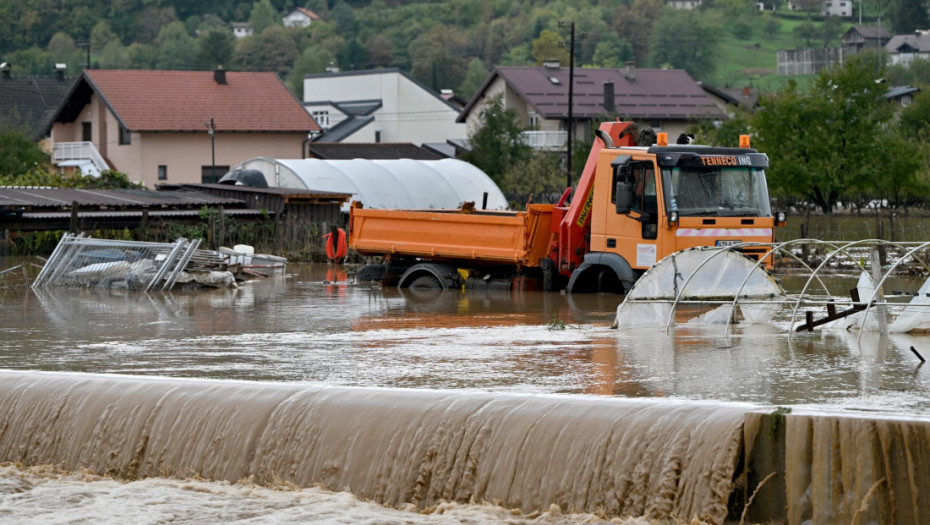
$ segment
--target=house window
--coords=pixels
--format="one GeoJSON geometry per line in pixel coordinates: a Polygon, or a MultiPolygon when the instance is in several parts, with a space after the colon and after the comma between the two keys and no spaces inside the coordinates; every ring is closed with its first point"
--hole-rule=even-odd
{"type": "Polygon", "coordinates": [[[219,166],[207,165],[201,167],[201,182],[206,184],[209,183],[216,183],[229,171],[230,167],[228,166],[219,166]]]}
{"type": "Polygon", "coordinates": [[[323,128],[330,128],[329,110],[316,110],[311,113],[314,120],[323,128]]]}
{"type": "Polygon", "coordinates": [[[89,122],[82,122],[82,141],[88,142],[92,142],[92,124],[89,122]]]}
{"type": "Polygon", "coordinates": [[[529,125],[531,129],[538,129],[539,119],[539,115],[535,112],[529,112],[528,117],[529,115],[529,125]]]}
{"type": "Polygon", "coordinates": [[[158,180],[167,180],[167,166],[165,165],[159,165],[158,168],[158,180]]]}
{"type": "Polygon", "coordinates": [[[131,145],[131,134],[128,129],[120,125],[119,138],[119,145],[131,145]]]}
{"type": "Polygon", "coordinates": [[[381,143],[382,141],[382,130],[380,129],[376,129],[375,131],[374,142],[377,143],[381,143]]]}

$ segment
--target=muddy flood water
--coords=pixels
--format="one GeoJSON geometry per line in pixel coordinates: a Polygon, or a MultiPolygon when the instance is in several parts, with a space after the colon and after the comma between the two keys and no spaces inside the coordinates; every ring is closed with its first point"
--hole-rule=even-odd
{"type": "MultiPolygon", "coordinates": [[[[611,330],[620,297],[526,292],[442,292],[419,294],[346,283],[348,276],[321,265],[290,264],[287,276],[244,282],[238,289],[161,294],[86,289],[0,290],[0,409],[5,415],[0,440],[0,521],[23,523],[303,522],[326,523],[564,523],[696,517],[709,522],[738,521],[705,474],[689,474],[689,462],[698,462],[698,441],[721,443],[706,459],[729,484],[738,468],[732,452],[746,439],[745,412],[785,410],[930,422],[930,372],[910,348],[930,357],[930,337],[897,335],[886,338],[854,332],[789,336],[782,326],[758,325],[724,334],[720,329],[611,330]],[[669,433],[657,420],[690,421],[686,443],[677,451],[674,495],[636,489],[637,474],[647,488],[663,481],[604,460],[604,451],[616,444],[636,419],[649,427],[636,437],[643,449],[669,433]],[[548,417],[578,431],[554,430],[546,439],[548,417]],[[507,468],[506,482],[497,480],[494,468],[507,468]],[[526,459],[536,449],[549,460],[526,459]],[[501,429],[523,428],[514,436],[501,429]]],[[[788,522],[826,523],[848,511],[788,504],[788,522]]],[[[790,499],[817,498],[817,474],[811,479],[781,481],[790,499]]],[[[879,508],[860,514],[877,522],[899,522],[906,513],[897,509],[892,520],[879,508]]],[[[921,455],[930,444],[921,436],[921,455]]],[[[856,493],[873,496],[867,485],[856,493]]],[[[847,504],[855,511],[864,498],[847,504]]]]}

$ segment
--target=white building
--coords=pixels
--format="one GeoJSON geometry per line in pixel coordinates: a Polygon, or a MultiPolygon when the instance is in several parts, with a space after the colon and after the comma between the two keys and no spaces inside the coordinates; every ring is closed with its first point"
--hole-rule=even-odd
{"type": "Polygon", "coordinates": [[[319,15],[310,10],[302,7],[298,7],[282,19],[284,27],[307,27],[314,21],[319,19],[319,15]]]}
{"type": "Polygon", "coordinates": [[[325,132],[317,141],[366,143],[391,142],[407,142],[416,144],[444,142],[450,139],[467,139],[466,125],[457,123],[459,108],[399,69],[374,70],[306,75],[304,81],[304,105],[325,132]]]}
{"type": "Polygon", "coordinates": [[[238,23],[240,22],[232,23],[232,27],[235,38],[239,39],[254,35],[253,34],[253,28],[251,24],[246,22],[238,23]]]}

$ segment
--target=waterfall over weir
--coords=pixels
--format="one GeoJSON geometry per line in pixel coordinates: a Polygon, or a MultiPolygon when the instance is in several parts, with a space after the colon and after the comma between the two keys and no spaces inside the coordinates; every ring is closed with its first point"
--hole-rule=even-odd
{"type": "Polygon", "coordinates": [[[888,421],[805,415],[774,416],[751,406],[628,399],[336,387],[301,384],[190,380],[164,378],[0,371],[0,461],[17,461],[28,465],[53,464],[68,470],[86,469],[122,479],[195,474],[212,480],[285,480],[304,487],[319,484],[395,507],[411,503],[425,509],[443,501],[492,501],[529,512],[556,504],[569,511],[722,522],[728,517],[738,519],[751,494],[750,519],[854,523],[867,521],[913,523],[927,519],[930,502],[916,493],[930,479],[930,425],[920,421],[888,421]],[[771,472],[779,473],[757,492],[756,487],[771,472]]]}

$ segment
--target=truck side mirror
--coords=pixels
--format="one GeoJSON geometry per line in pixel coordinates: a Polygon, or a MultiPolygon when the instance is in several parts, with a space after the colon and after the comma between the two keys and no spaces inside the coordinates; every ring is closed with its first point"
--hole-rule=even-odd
{"type": "Polygon", "coordinates": [[[616,214],[626,214],[630,213],[633,199],[633,189],[631,183],[622,179],[617,181],[616,186],[616,214]]]}

